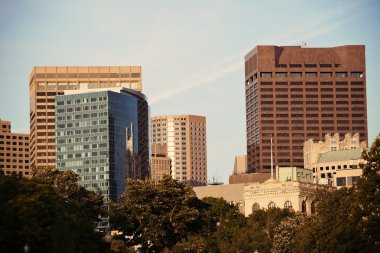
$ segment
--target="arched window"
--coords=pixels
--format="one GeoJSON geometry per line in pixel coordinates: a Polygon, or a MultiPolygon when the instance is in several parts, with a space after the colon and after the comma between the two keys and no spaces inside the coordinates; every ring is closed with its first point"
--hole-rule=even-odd
{"type": "Polygon", "coordinates": [[[291,212],[293,210],[292,203],[290,201],[286,201],[284,205],[285,210],[286,209],[289,209],[291,212]]]}
{"type": "Polygon", "coordinates": [[[304,199],[302,202],[302,207],[301,205],[302,209],[302,213],[306,213],[306,202],[304,199]]]}
{"type": "Polygon", "coordinates": [[[268,205],[268,209],[275,208],[276,206],[274,202],[270,202],[268,205]]]}
{"type": "Polygon", "coordinates": [[[313,200],[311,203],[311,214],[315,214],[315,203],[313,200]]]}
{"type": "Polygon", "coordinates": [[[252,206],[252,210],[253,212],[256,211],[260,210],[260,205],[257,203],[256,203],[252,206]]]}

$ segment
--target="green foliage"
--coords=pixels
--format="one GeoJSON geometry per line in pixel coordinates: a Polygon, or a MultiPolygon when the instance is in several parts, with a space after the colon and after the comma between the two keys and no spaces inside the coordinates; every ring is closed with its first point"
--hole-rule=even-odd
{"type": "Polygon", "coordinates": [[[370,150],[363,152],[362,156],[367,162],[366,164],[362,164],[361,167],[363,170],[363,176],[354,189],[358,206],[356,216],[359,221],[358,225],[361,231],[361,238],[366,241],[366,247],[380,252],[380,134],[375,140],[370,149],[370,150]]]}
{"type": "Polygon", "coordinates": [[[272,242],[274,235],[274,229],[284,220],[289,217],[294,217],[295,213],[286,209],[274,208],[272,208],[268,210],[259,210],[252,213],[248,218],[248,223],[251,224],[255,224],[260,228],[266,232],[267,234],[268,239],[272,242]]]}
{"type": "Polygon", "coordinates": [[[295,241],[300,239],[296,235],[307,221],[307,220],[311,218],[299,213],[298,213],[292,217],[289,217],[281,221],[279,225],[275,227],[274,231],[274,235],[272,249],[272,253],[285,253],[296,252],[299,250],[294,247],[295,241]]]}
{"type": "Polygon", "coordinates": [[[372,145],[370,150],[363,152],[363,157],[368,163],[362,164],[363,174],[357,185],[349,189],[343,188],[339,190],[329,191],[325,190],[316,192],[316,207],[317,215],[304,223],[296,234],[297,239],[294,243],[293,248],[297,248],[297,252],[380,252],[380,177],[379,173],[380,169],[380,140],[379,136],[372,145]]]}
{"type": "Polygon", "coordinates": [[[144,252],[159,252],[166,248],[171,249],[180,241],[202,230],[204,222],[205,213],[207,206],[202,201],[198,199],[190,186],[167,177],[157,184],[150,180],[128,180],[126,192],[120,198],[119,203],[112,204],[112,210],[110,220],[113,225],[118,227],[128,238],[123,237],[127,246],[132,246],[139,245],[144,252]]]}
{"type": "Polygon", "coordinates": [[[0,176],[0,252],[22,252],[23,246],[26,242],[30,247],[32,252],[99,252],[99,248],[101,244],[100,236],[94,233],[95,223],[98,219],[100,213],[102,202],[101,197],[95,195],[79,187],[74,190],[73,183],[77,179],[64,172],[60,172],[50,169],[38,172],[39,175],[30,179],[6,176],[0,176]],[[52,180],[60,183],[58,184],[51,184],[52,180]],[[45,178],[44,171],[49,175],[45,178]],[[66,181],[68,188],[64,187],[66,181]],[[48,181],[47,178],[53,179],[48,181]]]}

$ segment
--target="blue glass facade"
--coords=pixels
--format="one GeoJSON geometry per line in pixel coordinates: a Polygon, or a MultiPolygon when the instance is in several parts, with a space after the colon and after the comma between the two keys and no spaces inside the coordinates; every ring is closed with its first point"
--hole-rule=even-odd
{"type": "Polygon", "coordinates": [[[61,170],[71,170],[80,175],[80,184],[86,188],[101,193],[107,199],[115,200],[125,191],[126,178],[144,178],[149,176],[149,139],[148,135],[149,119],[149,109],[144,94],[124,88],[120,93],[109,91],[104,91],[56,96],[56,140],[57,168],[61,170]]]}

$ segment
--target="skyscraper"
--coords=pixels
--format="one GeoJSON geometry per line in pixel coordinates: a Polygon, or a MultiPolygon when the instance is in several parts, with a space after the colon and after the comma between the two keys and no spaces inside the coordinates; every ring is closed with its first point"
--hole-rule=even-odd
{"type": "Polygon", "coordinates": [[[206,132],[206,119],[204,116],[186,115],[175,115],[171,116],[154,116],[151,118],[152,142],[154,144],[166,145],[168,157],[171,159],[172,165],[172,170],[171,174],[174,179],[185,182],[189,182],[193,185],[205,185],[207,182],[207,155],[206,132]]]}
{"type": "Polygon", "coordinates": [[[79,185],[102,194],[106,201],[111,198],[114,202],[124,192],[127,178],[140,179],[149,177],[149,108],[145,97],[142,93],[124,88],[116,92],[107,90],[95,92],[75,91],[69,94],[56,96],[56,130],[57,152],[57,168],[63,170],[71,170],[80,175],[79,185]]]}
{"type": "Polygon", "coordinates": [[[55,146],[55,95],[62,95],[69,90],[95,90],[105,88],[125,87],[140,91],[142,90],[141,77],[141,66],[131,66],[97,67],[79,66],[62,67],[50,66],[48,67],[34,67],[30,75],[29,82],[30,114],[30,160],[32,166],[55,166],[56,161],[55,146]]]}
{"type": "Polygon", "coordinates": [[[11,121],[4,121],[0,119],[0,174],[7,175],[13,175],[28,176],[30,175],[29,156],[29,134],[16,133],[12,133],[11,128],[11,121]]]}
{"type": "Polygon", "coordinates": [[[270,153],[271,147],[271,139],[273,139],[273,146],[274,164],[283,167],[295,166],[303,167],[303,142],[309,139],[322,140],[326,133],[341,133],[342,137],[346,133],[359,133],[361,141],[368,141],[367,126],[365,54],[365,47],[361,45],[356,46],[343,46],[328,48],[309,48],[297,46],[258,46],[249,52],[245,57],[246,122],[247,142],[248,172],[269,172],[271,165],[270,153]]]}

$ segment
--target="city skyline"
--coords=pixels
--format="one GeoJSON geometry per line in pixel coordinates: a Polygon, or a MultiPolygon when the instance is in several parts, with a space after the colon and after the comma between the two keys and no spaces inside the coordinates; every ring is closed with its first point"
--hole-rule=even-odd
{"type": "Polygon", "coordinates": [[[232,173],[235,155],[246,154],[244,88],[244,55],[256,45],[300,45],[304,40],[308,47],[327,47],[362,44],[366,46],[366,57],[369,145],[378,133],[380,121],[377,111],[380,107],[380,102],[376,96],[380,91],[380,87],[376,86],[376,74],[380,53],[378,49],[379,31],[376,27],[380,22],[380,18],[375,15],[380,6],[377,1],[355,1],[333,2],[329,1],[307,2],[300,1],[263,3],[259,2],[195,1],[190,3],[170,1],[164,3],[159,1],[123,2],[91,2],[91,12],[86,11],[90,2],[48,3],[44,1],[12,3],[0,0],[1,26],[0,52],[2,56],[0,63],[0,97],[1,119],[11,121],[14,132],[29,132],[28,78],[33,66],[120,65],[142,65],[144,93],[148,96],[152,115],[189,114],[202,115],[207,117],[208,178],[216,177],[225,182],[232,173]]]}

